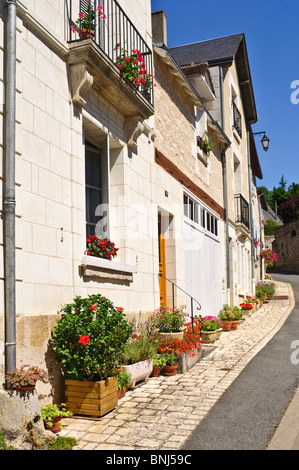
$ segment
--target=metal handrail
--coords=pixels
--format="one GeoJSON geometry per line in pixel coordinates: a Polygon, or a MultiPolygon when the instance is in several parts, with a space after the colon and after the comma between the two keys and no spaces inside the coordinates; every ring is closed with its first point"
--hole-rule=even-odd
{"type": "Polygon", "coordinates": [[[174,287],[175,287],[185,293],[191,300],[191,314],[192,330],[194,333],[194,324],[193,305],[193,301],[194,301],[198,304],[197,309],[197,310],[201,310],[201,304],[193,297],[187,292],[180,287],[172,281],[167,278],[160,273],[159,272],[158,276],[163,278],[172,284],[172,293],[173,309],[175,308],[174,301],[174,287]]]}

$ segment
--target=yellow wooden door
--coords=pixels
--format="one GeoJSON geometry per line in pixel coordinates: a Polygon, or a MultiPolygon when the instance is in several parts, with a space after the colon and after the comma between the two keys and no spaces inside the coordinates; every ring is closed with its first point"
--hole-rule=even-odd
{"type": "Polygon", "coordinates": [[[166,246],[165,239],[162,233],[161,232],[161,220],[159,217],[159,273],[160,301],[160,307],[163,308],[167,308],[167,282],[165,278],[166,276],[166,246]]]}

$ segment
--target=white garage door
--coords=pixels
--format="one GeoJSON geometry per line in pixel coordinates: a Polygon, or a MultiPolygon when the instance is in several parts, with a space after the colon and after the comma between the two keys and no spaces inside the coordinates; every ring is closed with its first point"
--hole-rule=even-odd
{"type": "MultiPolygon", "coordinates": [[[[185,290],[189,294],[201,304],[201,310],[197,311],[197,303],[193,301],[193,311],[194,315],[199,314],[203,316],[208,315],[217,315],[222,305],[221,286],[221,265],[220,242],[218,238],[219,220],[215,222],[216,218],[212,216],[214,220],[211,219],[211,214],[206,209],[199,206],[200,215],[198,223],[191,220],[185,210],[184,233],[185,269],[185,290]],[[215,233],[211,233],[211,228],[215,233]]],[[[186,301],[187,311],[191,313],[191,302],[189,296],[186,296],[186,301]]]]}

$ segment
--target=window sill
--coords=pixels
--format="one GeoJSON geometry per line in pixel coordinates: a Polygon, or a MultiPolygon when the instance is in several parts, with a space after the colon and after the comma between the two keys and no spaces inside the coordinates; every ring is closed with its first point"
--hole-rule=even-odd
{"type": "Polygon", "coordinates": [[[91,278],[114,281],[118,281],[133,282],[133,274],[137,272],[137,266],[120,263],[116,261],[99,258],[87,255],[84,255],[81,262],[81,273],[84,278],[91,278]]]}
{"type": "Polygon", "coordinates": [[[197,157],[200,161],[204,163],[205,166],[209,165],[208,164],[208,160],[209,154],[205,154],[198,146],[197,151],[197,157]]]}

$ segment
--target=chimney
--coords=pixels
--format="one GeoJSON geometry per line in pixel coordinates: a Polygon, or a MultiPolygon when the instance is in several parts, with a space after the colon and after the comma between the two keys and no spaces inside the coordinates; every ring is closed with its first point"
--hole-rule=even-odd
{"type": "Polygon", "coordinates": [[[167,23],[165,11],[161,10],[160,11],[154,12],[152,14],[152,35],[153,39],[159,42],[162,42],[166,47],[167,45],[167,23]]]}

